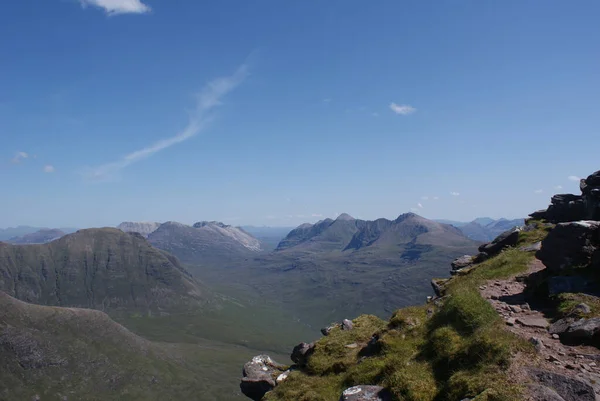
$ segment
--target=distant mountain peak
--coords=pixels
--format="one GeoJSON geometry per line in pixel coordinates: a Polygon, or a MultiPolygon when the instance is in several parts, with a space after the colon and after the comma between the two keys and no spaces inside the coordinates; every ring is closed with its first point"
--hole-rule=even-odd
{"type": "Polygon", "coordinates": [[[356,220],[355,218],[350,215],[346,213],[341,213],[336,219],[336,221],[352,221],[356,220]]]}
{"type": "Polygon", "coordinates": [[[215,221],[201,221],[196,223],[192,226],[195,228],[201,228],[207,226],[216,226],[222,228],[227,228],[232,227],[221,222],[215,221]]]}

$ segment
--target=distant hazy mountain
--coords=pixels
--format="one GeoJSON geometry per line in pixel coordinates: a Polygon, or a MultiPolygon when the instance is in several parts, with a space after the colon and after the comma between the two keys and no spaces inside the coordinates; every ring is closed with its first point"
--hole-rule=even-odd
{"type": "Polygon", "coordinates": [[[143,236],[147,238],[149,234],[155,231],[162,224],[155,222],[123,222],[116,227],[125,232],[138,232],[143,236]]]}
{"type": "Polygon", "coordinates": [[[486,217],[481,217],[469,222],[461,222],[446,220],[435,220],[437,221],[452,225],[460,229],[464,235],[471,239],[479,241],[491,241],[503,232],[508,230],[516,226],[520,226],[524,224],[524,219],[516,219],[510,220],[503,218],[496,220],[486,217]]]}
{"type": "MultiPolygon", "coordinates": [[[[20,226],[16,227],[10,227],[4,229],[0,228],[0,241],[4,241],[19,237],[37,232],[41,230],[48,230],[48,228],[27,226],[20,226]]],[[[57,229],[67,234],[77,231],[77,228],[66,227],[57,229]]]]}
{"type": "Polygon", "coordinates": [[[37,245],[12,245],[0,242],[0,290],[23,301],[48,305],[83,307],[105,310],[130,310],[151,311],[165,310],[185,305],[196,305],[202,302],[205,295],[201,285],[181,266],[176,258],[152,247],[140,234],[128,234],[113,228],[82,230],[47,244],[37,245]]]}
{"type": "Polygon", "coordinates": [[[26,234],[21,237],[14,237],[6,241],[6,242],[14,244],[42,244],[50,242],[63,237],[66,233],[58,229],[42,229],[33,233],[26,234]]]}
{"type": "Polygon", "coordinates": [[[261,251],[260,241],[241,229],[218,222],[205,222],[197,222],[192,226],[174,222],[168,222],[161,225],[148,236],[148,241],[158,248],[172,253],[184,262],[198,265],[207,264],[219,264],[226,265],[232,261],[250,257],[261,251]]]}
{"type": "Polygon", "coordinates": [[[266,251],[270,251],[276,248],[280,241],[290,233],[295,227],[279,227],[257,226],[242,226],[239,228],[252,235],[259,240],[262,248],[266,251]]]}

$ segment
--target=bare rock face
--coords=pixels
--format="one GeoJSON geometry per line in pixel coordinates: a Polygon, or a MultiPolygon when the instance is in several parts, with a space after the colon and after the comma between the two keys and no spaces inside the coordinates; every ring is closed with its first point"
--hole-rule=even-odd
{"type": "Polygon", "coordinates": [[[516,246],[519,238],[519,233],[521,230],[518,226],[501,234],[495,239],[490,243],[484,244],[479,247],[479,251],[484,253],[490,256],[497,254],[505,248],[510,247],[516,246]]]}
{"type": "Polygon", "coordinates": [[[243,377],[240,384],[240,388],[243,394],[255,401],[260,401],[268,391],[270,391],[277,385],[279,377],[285,373],[285,366],[275,362],[267,355],[260,355],[255,357],[244,365],[243,372],[243,377]]]}
{"type": "Polygon", "coordinates": [[[600,171],[596,171],[585,179],[580,180],[580,188],[583,195],[563,194],[559,194],[552,197],[551,204],[546,210],[541,210],[533,213],[529,216],[536,219],[544,219],[553,223],[559,223],[583,220],[600,220],[600,171]]]}
{"type": "Polygon", "coordinates": [[[564,269],[570,267],[585,267],[590,266],[592,262],[600,264],[598,260],[598,250],[600,247],[600,221],[575,221],[577,222],[561,223],[557,225],[542,242],[542,249],[536,253],[537,258],[541,260],[550,271],[559,272],[564,269]]]}
{"type": "Polygon", "coordinates": [[[125,232],[136,232],[141,234],[145,239],[150,234],[158,229],[161,224],[156,222],[123,222],[116,227],[125,232]]]}
{"type": "Polygon", "coordinates": [[[384,388],[379,386],[365,385],[361,385],[357,386],[351,387],[343,391],[340,401],[392,401],[391,393],[384,388]]]}

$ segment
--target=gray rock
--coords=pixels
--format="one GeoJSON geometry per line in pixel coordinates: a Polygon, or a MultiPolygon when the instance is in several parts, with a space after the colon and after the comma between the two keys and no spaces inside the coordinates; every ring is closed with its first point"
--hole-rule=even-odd
{"type": "Polygon", "coordinates": [[[589,319],[581,319],[569,325],[569,327],[560,335],[562,340],[572,343],[588,343],[596,340],[597,341],[600,336],[600,318],[593,318],[589,319]]]}
{"type": "Polygon", "coordinates": [[[345,319],[342,322],[342,330],[352,330],[353,328],[353,323],[351,320],[345,319]]]}
{"type": "Polygon", "coordinates": [[[481,245],[478,249],[479,251],[491,256],[498,253],[507,247],[511,247],[516,245],[518,241],[520,229],[518,226],[501,234],[495,239],[490,243],[481,245]]]}
{"type": "Polygon", "coordinates": [[[454,271],[462,269],[471,266],[473,263],[473,256],[468,255],[464,255],[456,259],[452,262],[451,263],[451,267],[454,271]]]}
{"type": "Polygon", "coordinates": [[[516,322],[524,326],[529,327],[546,328],[550,325],[549,324],[547,320],[543,318],[527,316],[517,317],[516,322]]]}
{"type": "Polygon", "coordinates": [[[548,387],[542,385],[534,384],[528,384],[527,388],[532,401],[565,401],[565,399],[559,395],[556,391],[548,387]]]}
{"type": "Polygon", "coordinates": [[[285,366],[275,362],[267,355],[260,355],[255,357],[243,366],[243,377],[240,384],[240,388],[243,394],[255,401],[260,401],[268,391],[270,391],[277,385],[276,378],[285,371],[285,366]]]}
{"type": "Polygon", "coordinates": [[[535,254],[550,271],[559,272],[566,268],[575,266],[580,267],[590,266],[595,252],[600,245],[600,221],[578,221],[574,222],[557,224],[542,242],[542,249],[535,254]]]}
{"type": "Polygon", "coordinates": [[[441,297],[445,294],[444,293],[443,283],[447,280],[443,279],[432,279],[431,281],[431,285],[437,297],[441,297]]]}
{"type": "Polygon", "coordinates": [[[591,313],[591,307],[588,305],[584,303],[577,304],[574,308],[573,312],[578,313],[584,314],[588,314],[591,313]]]}
{"type": "Polygon", "coordinates": [[[560,334],[566,331],[569,327],[575,320],[576,319],[570,318],[562,318],[564,319],[560,319],[549,326],[549,333],[552,334],[560,334]]]}
{"type": "Polygon", "coordinates": [[[391,393],[386,389],[382,387],[378,386],[366,385],[358,385],[344,390],[340,398],[340,401],[391,401],[392,399],[391,393]]]}
{"type": "Polygon", "coordinates": [[[531,337],[529,340],[530,343],[533,344],[535,349],[538,353],[541,352],[544,347],[542,340],[536,337],[531,337]]]}
{"type": "Polygon", "coordinates": [[[340,325],[339,323],[334,323],[322,329],[321,328],[321,332],[324,336],[328,336],[333,329],[341,326],[340,325]]]}
{"type": "Polygon", "coordinates": [[[590,385],[576,378],[538,369],[530,369],[529,372],[530,376],[539,383],[552,389],[561,397],[566,401],[596,401],[594,390],[590,385]]]}
{"type": "Polygon", "coordinates": [[[314,343],[305,343],[303,342],[294,347],[291,356],[291,360],[298,365],[302,366],[306,365],[310,356],[314,353],[315,345],[314,343]]]}

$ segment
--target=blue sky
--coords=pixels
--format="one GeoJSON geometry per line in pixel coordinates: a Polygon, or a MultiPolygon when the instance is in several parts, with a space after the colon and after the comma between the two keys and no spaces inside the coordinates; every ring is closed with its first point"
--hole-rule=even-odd
{"type": "Polygon", "coordinates": [[[0,199],[0,227],[23,225],[84,227],[114,225],[124,220],[195,222],[214,219],[236,224],[295,225],[344,212],[366,219],[395,216],[411,210],[430,218],[469,220],[478,216],[517,217],[546,206],[553,192],[577,192],[576,176],[584,176],[600,168],[600,50],[599,1],[401,1],[311,0],[303,1],[83,0],[17,0],[1,2],[0,14],[0,175],[3,187],[0,199]]]}

